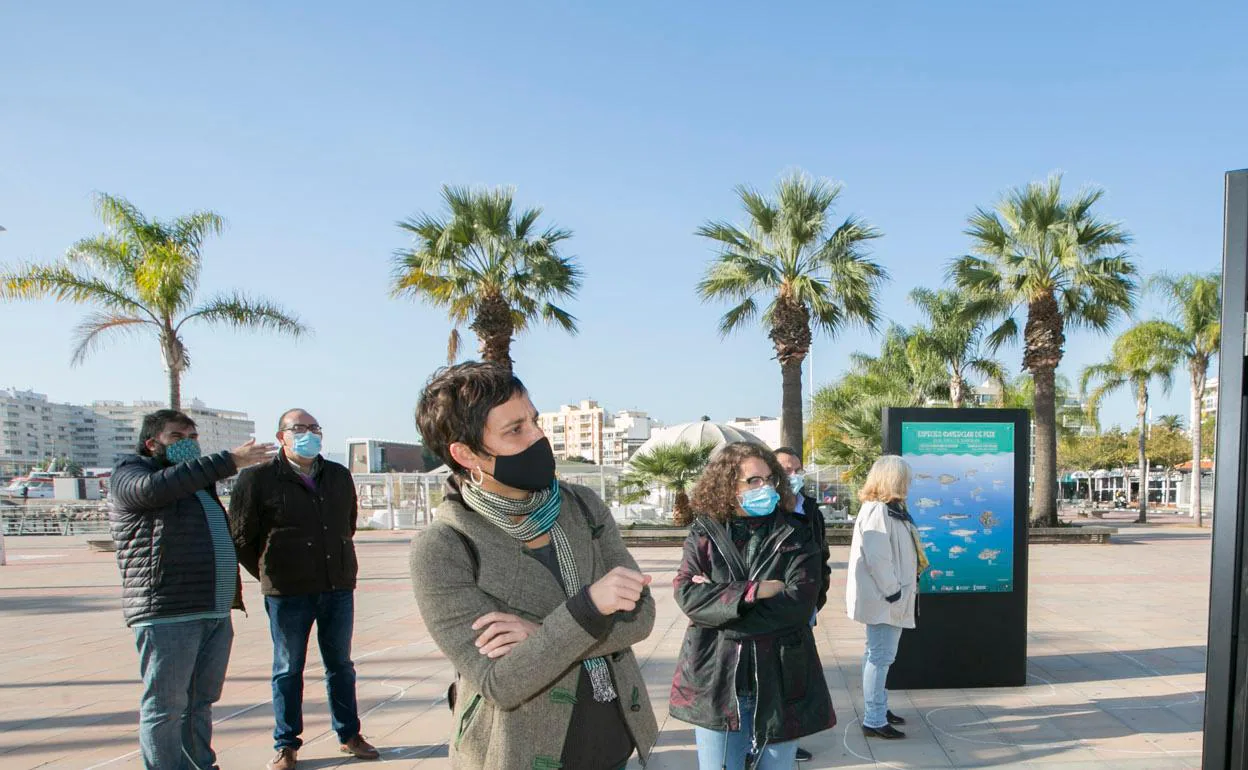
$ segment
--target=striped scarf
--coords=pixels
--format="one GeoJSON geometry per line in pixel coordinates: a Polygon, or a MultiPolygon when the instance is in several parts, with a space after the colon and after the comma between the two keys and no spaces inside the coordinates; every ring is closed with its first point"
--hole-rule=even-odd
{"type": "MultiPolygon", "coordinates": [[[[461,493],[468,506],[510,536],[522,542],[529,542],[549,532],[554,546],[565,592],[570,599],[585,587],[576,565],[571,544],[558,519],[561,507],[561,493],[557,480],[549,489],[536,492],[525,500],[516,500],[491,493],[466,480],[461,486],[461,493]],[[518,523],[512,521],[513,517],[525,517],[518,523]]],[[[583,664],[590,677],[596,702],[613,702],[618,697],[612,683],[610,671],[605,658],[598,657],[584,660],[583,664]]]]}

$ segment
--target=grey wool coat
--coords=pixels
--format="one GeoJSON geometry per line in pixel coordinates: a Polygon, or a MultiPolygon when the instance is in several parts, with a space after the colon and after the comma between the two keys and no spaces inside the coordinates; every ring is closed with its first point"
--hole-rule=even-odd
{"type": "MultiPolygon", "coordinates": [[[[521,543],[464,506],[457,495],[442,501],[433,523],[412,542],[410,565],[414,591],[421,616],[433,639],[459,673],[450,755],[453,767],[487,770],[552,770],[559,767],[584,659],[602,656],[608,660],[628,728],[644,763],[657,737],[658,728],[643,678],[631,646],[649,636],[655,620],[655,603],[648,590],[634,612],[615,614],[611,631],[603,639],[592,636],[572,617],[563,588],[543,564],[525,553],[521,543]],[[541,625],[538,631],[501,658],[491,659],[479,653],[474,643],[480,632],[470,628],[477,618],[494,611],[511,613],[541,625]],[[476,552],[475,561],[457,531],[468,538],[476,552]]],[[[586,487],[564,484],[559,522],[571,542],[583,584],[589,585],[617,566],[639,569],[625,546],[609,509],[586,487]],[[579,508],[569,487],[588,509],[593,526],[579,508]]]]}

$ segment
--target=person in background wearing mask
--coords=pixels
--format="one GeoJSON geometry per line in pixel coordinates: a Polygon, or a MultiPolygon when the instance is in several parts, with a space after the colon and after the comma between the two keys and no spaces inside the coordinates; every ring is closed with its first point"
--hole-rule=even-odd
{"type": "Polygon", "coordinates": [[[141,700],[139,739],[143,766],[149,770],[191,767],[200,770],[216,769],[216,755],[212,748],[212,706],[221,696],[233,639],[230,609],[242,609],[238,564],[223,509],[214,486],[245,467],[273,457],[276,447],[251,441],[235,449],[201,457],[195,422],[185,414],[174,410],[160,410],[143,417],[137,454],[123,457],[111,472],[109,523],[123,582],[123,608],[126,624],[134,629],[144,689],[141,700]]]}
{"type": "MultiPolygon", "coordinates": [[[[830,550],[827,542],[825,521],[816,498],[804,496],[805,478],[803,463],[796,450],[788,447],[779,447],[775,452],[777,460],[788,477],[790,487],[796,499],[793,511],[811,530],[813,537],[820,547],[821,553],[821,585],[816,606],[816,615],[811,618],[811,626],[817,625],[817,613],[826,604],[831,575],[830,560],[830,550]]],[[[798,747],[796,758],[799,763],[812,760],[811,752],[798,747]]]]}
{"type": "Polygon", "coordinates": [[[795,503],[787,475],[769,448],[742,442],[726,444],[711,459],[692,493],[692,506],[699,515],[690,529],[674,583],[676,601],[689,620],[672,684],[669,713],[676,718],[694,725],[700,770],[744,770],[748,755],[755,754],[755,770],[792,770],[799,739],[833,727],[836,721],[811,626],[821,584],[821,551],[807,524],[792,513],[795,503]]]}
{"type": "Polygon", "coordinates": [[[302,734],[303,677],[311,629],[315,622],[321,658],[324,666],[332,726],[340,742],[340,751],[361,759],[378,759],[381,754],[362,737],[356,694],[356,675],[351,653],[354,619],[354,596],[358,567],[353,541],[357,516],[357,498],[353,478],[345,467],[320,456],[322,429],[316,419],[304,409],[290,409],[279,418],[277,435],[282,453],[271,462],[239,476],[230,500],[230,525],[240,564],[260,581],[273,642],[272,696],[276,723],[274,734],[276,755],[267,765],[272,770],[290,770],[295,767],[302,734]]]}
{"type": "Polygon", "coordinates": [[[417,408],[417,427],[427,446],[451,468],[447,492],[432,524],[412,541],[411,579],[420,614],[433,640],[459,673],[447,696],[454,715],[449,757],[454,768],[479,770],[622,770],[636,751],[645,763],[659,730],[632,645],[649,636],[656,616],[649,576],[642,574],[623,542],[611,512],[589,488],[557,481],[552,447],[539,426],[537,413],[522,382],[506,366],[469,362],[438,370],[423,389],[417,408]]]}

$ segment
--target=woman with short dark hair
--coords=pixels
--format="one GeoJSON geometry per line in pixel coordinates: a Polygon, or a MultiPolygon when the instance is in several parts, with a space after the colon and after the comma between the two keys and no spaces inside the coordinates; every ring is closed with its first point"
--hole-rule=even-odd
{"type": "Polygon", "coordinates": [[[455,722],[450,751],[453,765],[458,768],[619,770],[637,750],[645,760],[657,736],[657,725],[632,645],[649,636],[656,611],[648,582],[627,550],[609,510],[589,488],[556,481],[554,456],[524,385],[507,368],[471,362],[439,370],[422,391],[415,419],[426,446],[452,469],[446,496],[429,528],[412,542],[411,573],[418,606],[431,636],[459,673],[450,693],[455,722]]]}
{"type": "Polygon", "coordinates": [[[756,770],[790,770],[794,765],[798,739],[834,727],[835,719],[811,627],[821,582],[821,551],[807,527],[791,513],[795,502],[786,475],[771,450],[754,444],[734,443],[725,445],[711,460],[693,491],[692,506],[699,515],[685,540],[683,557],[674,583],[677,602],[690,620],[673,681],[670,699],[670,715],[695,725],[700,770],[742,770],[750,753],[757,754],[756,770]]]}

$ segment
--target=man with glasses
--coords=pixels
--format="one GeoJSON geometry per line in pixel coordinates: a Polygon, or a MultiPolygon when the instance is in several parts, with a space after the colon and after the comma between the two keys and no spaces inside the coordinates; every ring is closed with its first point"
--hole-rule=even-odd
{"type": "Polygon", "coordinates": [[[377,759],[380,753],[362,737],[356,697],[356,675],[350,652],[353,629],[354,593],[358,567],[352,539],[356,530],[357,502],[353,479],[347,468],[320,456],[322,429],[314,417],[303,409],[290,409],[279,419],[277,437],[282,453],[272,461],[239,476],[230,501],[230,525],[240,564],[260,581],[274,646],[272,689],[276,725],[274,733],[276,755],[267,765],[272,770],[294,769],[301,744],[303,680],[307,649],[313,623],[317,626],[317,637],[325,673],[333,728],[339,739],[341,752],[363,759],[377,759]]]}

